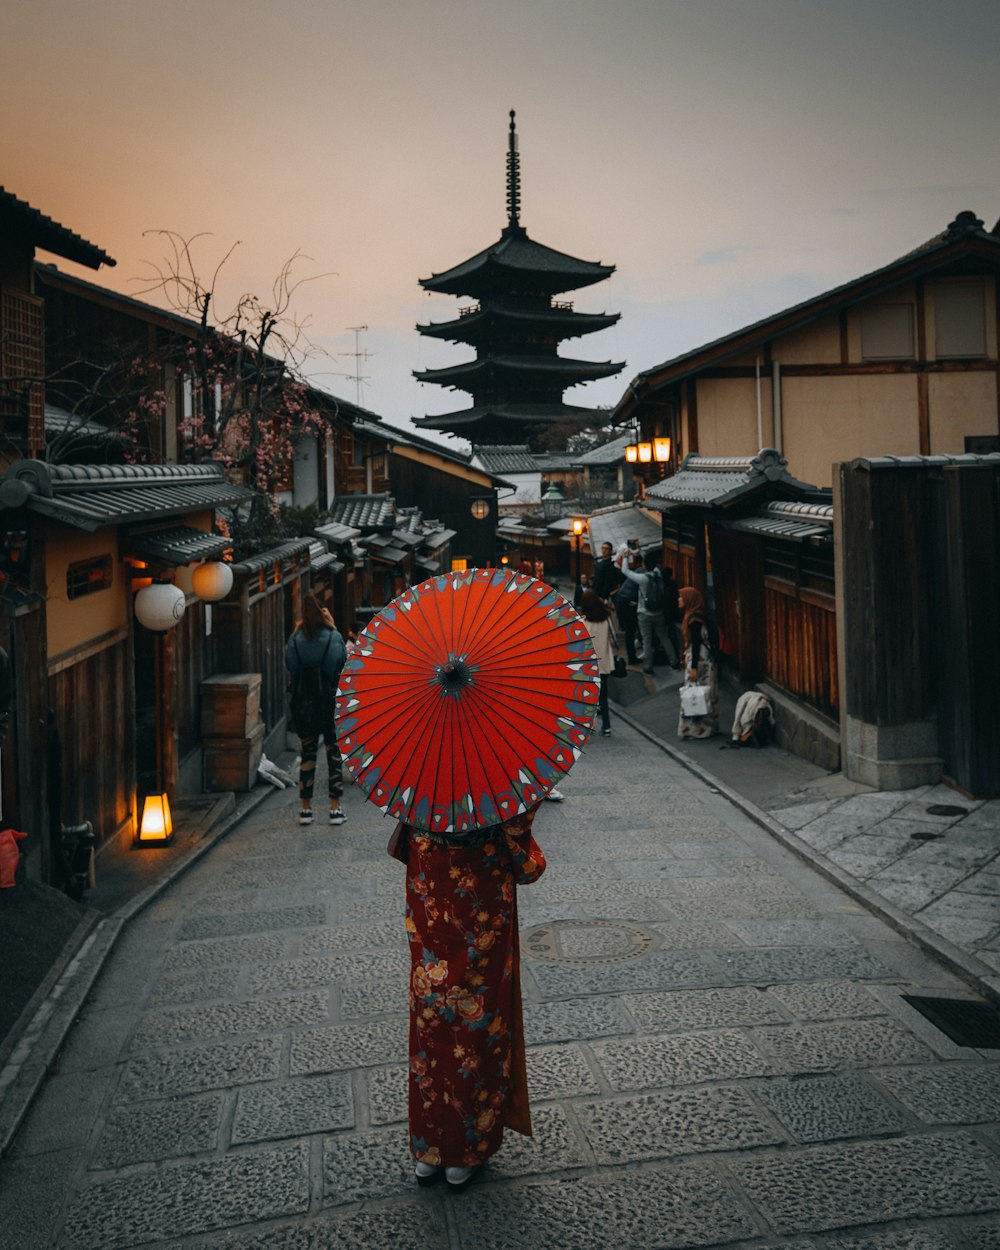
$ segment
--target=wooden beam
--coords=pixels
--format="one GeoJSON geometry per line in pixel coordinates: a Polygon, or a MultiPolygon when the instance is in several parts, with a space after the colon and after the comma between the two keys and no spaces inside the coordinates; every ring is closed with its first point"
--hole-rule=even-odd
{"type": "Polygon", "coordinates": [[[931,455],[931,449],[929,399],[929,379],[926,372],[921,372],[917,376],[918,416],[919,440],[919,450],[921,455],[931,455]]]}
{"type": "Polygon", "coordinates": [[[839,312],[839,318],[840,364],[846,366],[849,362],[848,321],[847,310],[843,308],[839,312]]]}

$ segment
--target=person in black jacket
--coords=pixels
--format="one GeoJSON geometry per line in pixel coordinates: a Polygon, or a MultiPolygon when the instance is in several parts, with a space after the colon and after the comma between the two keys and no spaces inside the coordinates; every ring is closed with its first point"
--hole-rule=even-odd
{"type": "Polygon", "coordinates": [[[612,546],[610,542],[604,542],[601,546],[601,556],[595,563],[591,587],[600,598],[607,602],[621,580],[620,575],[613,562],[612,555],[612,546]]]}

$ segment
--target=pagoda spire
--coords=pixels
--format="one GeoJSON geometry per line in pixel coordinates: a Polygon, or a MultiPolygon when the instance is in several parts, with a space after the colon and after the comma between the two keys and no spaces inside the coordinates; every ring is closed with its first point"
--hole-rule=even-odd
{"type": "Polygon", "coordinates": [[[519,228],[520,200],[520,168],[518,144],[515,122],[515,110],[510,110],[509,136],[507,158],[507,197],[508,227],[519,228]]]}

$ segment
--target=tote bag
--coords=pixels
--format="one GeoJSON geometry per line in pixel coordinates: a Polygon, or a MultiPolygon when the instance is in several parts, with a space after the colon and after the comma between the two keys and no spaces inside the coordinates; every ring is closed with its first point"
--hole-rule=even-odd
{"type": "Polygon", "coordinates": [[[681,686],[680,693],[680,701],[682,714],[686,717],[699,717],[707,715],[709,710],[708,703],[708,693],[705,687],[692,684],[681,686]]]}

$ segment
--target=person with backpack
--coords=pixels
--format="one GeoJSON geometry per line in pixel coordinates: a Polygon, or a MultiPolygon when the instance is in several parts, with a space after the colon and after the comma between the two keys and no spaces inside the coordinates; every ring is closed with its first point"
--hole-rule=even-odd
{"type": "Polygon", "coordinates": [[[622,576],[638,586],[637,619],[643,647],[643,672],[653,674],[656,645],[660,646],[668,658],[669,665],[676,670],[679,666],[679,658],[670,633],[665,615],[666,603],[666,586],[660,571],[656,551],[649,551],[643,558],[644,570],[631,570],[623,559],[619,565],[622,576]]]}
{"type": "Polygon", "coordinates": [[[335,719],[335,697],[341,671],[346,659],[345,645],[330,613],[321,603],[313,591],[303,597],[302,619],[286,645],[285,662],[290,675],[292,724],[300,738],[301,758],[299,777],[300,804],[299,825],[307,825],[313,822],[312,803],[319,739],[323,738],[327,760],[330,803],[329,823],[340,826],[348,819],[341,805],[343,790],[342,760],[336,736],[335,719]]]}

